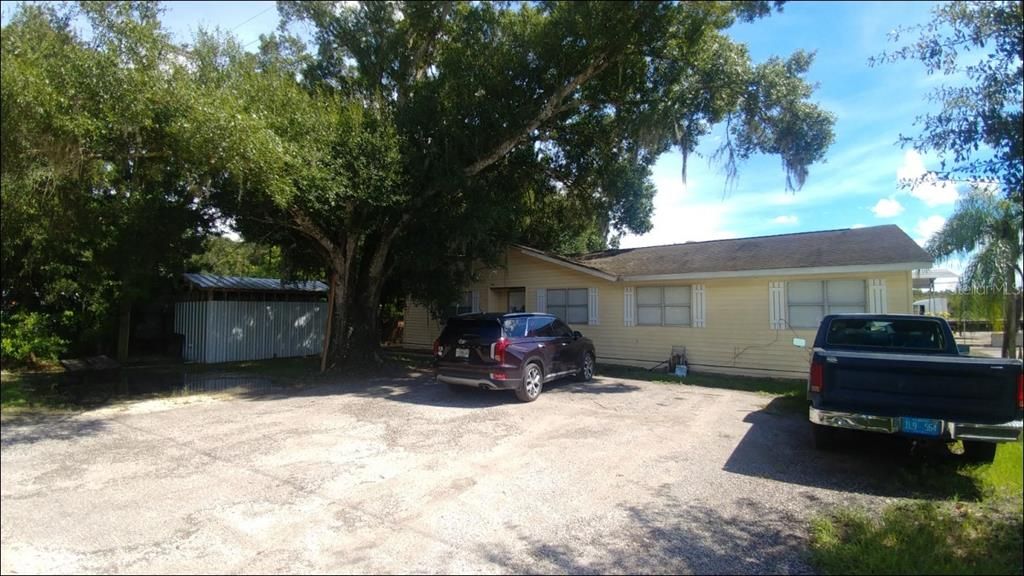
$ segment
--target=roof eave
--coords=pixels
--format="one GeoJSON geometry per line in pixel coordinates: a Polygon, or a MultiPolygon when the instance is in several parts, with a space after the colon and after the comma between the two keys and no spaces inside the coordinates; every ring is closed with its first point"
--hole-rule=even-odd
{"type": "Polygon", "coordinates": [[[516,245],[515,248],[525,255],[547,262],[551,263],[583,273],[598,277],[611,282],[619,280],[618,276],[614,275],[560,258],[552,256],[538,250],[524,246],[516,245]]]}
{"type": "Polygon", "coordinates": [[[673,274],[655,274],[622,276],[622,280],[628,282],[682,280],[773,276],[787,276],[829,274],[908,271],[932,266],[931,262],[920,261],[898,263],[808,267],[708,272],[700,272],[673,274]]]}

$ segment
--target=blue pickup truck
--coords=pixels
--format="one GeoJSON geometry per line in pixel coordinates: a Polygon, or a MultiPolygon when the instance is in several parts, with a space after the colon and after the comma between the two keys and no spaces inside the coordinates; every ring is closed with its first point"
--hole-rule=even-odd
{"type": "Polygon", "coordinates": [[[1021,435],[1024,406],[1024,379],[1021,360],[960,356],[952,331],[943,319],[911,315],[883,315],[850,314],[824,316],[815,338],[808,382],[809,419],[812,424],[816,447],[823,449],[832,447],[838,428],[908,436],[918,440],[945,442],[962,440],[965,458],[980,462],[991,462],[995,454],[996,443],[1014,441],[1021,435]]]}

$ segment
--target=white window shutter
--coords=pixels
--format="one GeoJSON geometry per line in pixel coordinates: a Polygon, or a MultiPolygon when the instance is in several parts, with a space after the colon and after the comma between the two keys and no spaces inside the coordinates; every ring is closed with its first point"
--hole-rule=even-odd
{"type": "Polygon", "coordinates": [[[599,311],[598,292],[598,288],[594,287],[590,287],[588,290],[588,325],[599,325],[599,311]]]}
{"type": "Polygon", "coordinates": [[[536,297],[536,312],[542,313],[546,312],[546,288],[537,288],[536,297]]]}
{"type": "Polygon", "coordinates": [[[787,305],[785,293],[785,283],[781,281],[769,282],[769,318],[770,328],[778,330],[786,328],[787,324],[787,305]]]}
{"type": "Polygon", "coordinates": [[[477,290],[473,290],[471,294],[471,308],[472,312],[476,313],[480,312],[480,292],[477,290]]]}
{"type": "Polygon", "coordinates": [[[706,319],[705,286],[702,284],[696,284],[691,286],[692,327],[703,328],[706,324],[706,319]]]}
{"type": "Polygon", "coordinates": [[[886,283],[885,279],[869,279],[869,286],[868,312],[874,314],[887,314],[887,298],[886,283]]]}
{"type": "Polygon", "coordinates": [[[635,315],[636,310],[635,305],[635,294],[634,287],[628,286],[624,288],[624,326],[636,326],[635,315]]]}

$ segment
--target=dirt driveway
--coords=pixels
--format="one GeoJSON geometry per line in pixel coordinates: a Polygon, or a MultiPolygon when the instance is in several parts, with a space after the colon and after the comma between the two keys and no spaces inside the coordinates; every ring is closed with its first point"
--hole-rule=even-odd
{"type": "Polygon", "coordinates": [[[556,383],[533,404],[519,404],[511,394],[478,392],[456,395],[424,375],[250,396],[147,401],[109,407],[65,418],[5,418],[2,427],[1,572],[252,573],[288,572],[431,573],[529,572],[808,573],[804,549],[808,516],[824,504],[886,501],[882,472],[864,457],[815,453],[804,420],[758,394],[606,378],[588,384],[556,383]]]}

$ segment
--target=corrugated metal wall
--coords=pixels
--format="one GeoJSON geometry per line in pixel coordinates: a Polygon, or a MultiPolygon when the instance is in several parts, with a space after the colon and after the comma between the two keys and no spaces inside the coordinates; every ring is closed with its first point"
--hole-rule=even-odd
{"type": "Polygon", "coordinates": [[[190,301],[177,303],[175,310],[175,331],[184,335],[184,360],[193,362],[212,363],[311,355],[321,353],[327,304],[323,302],[190,301]]]}

